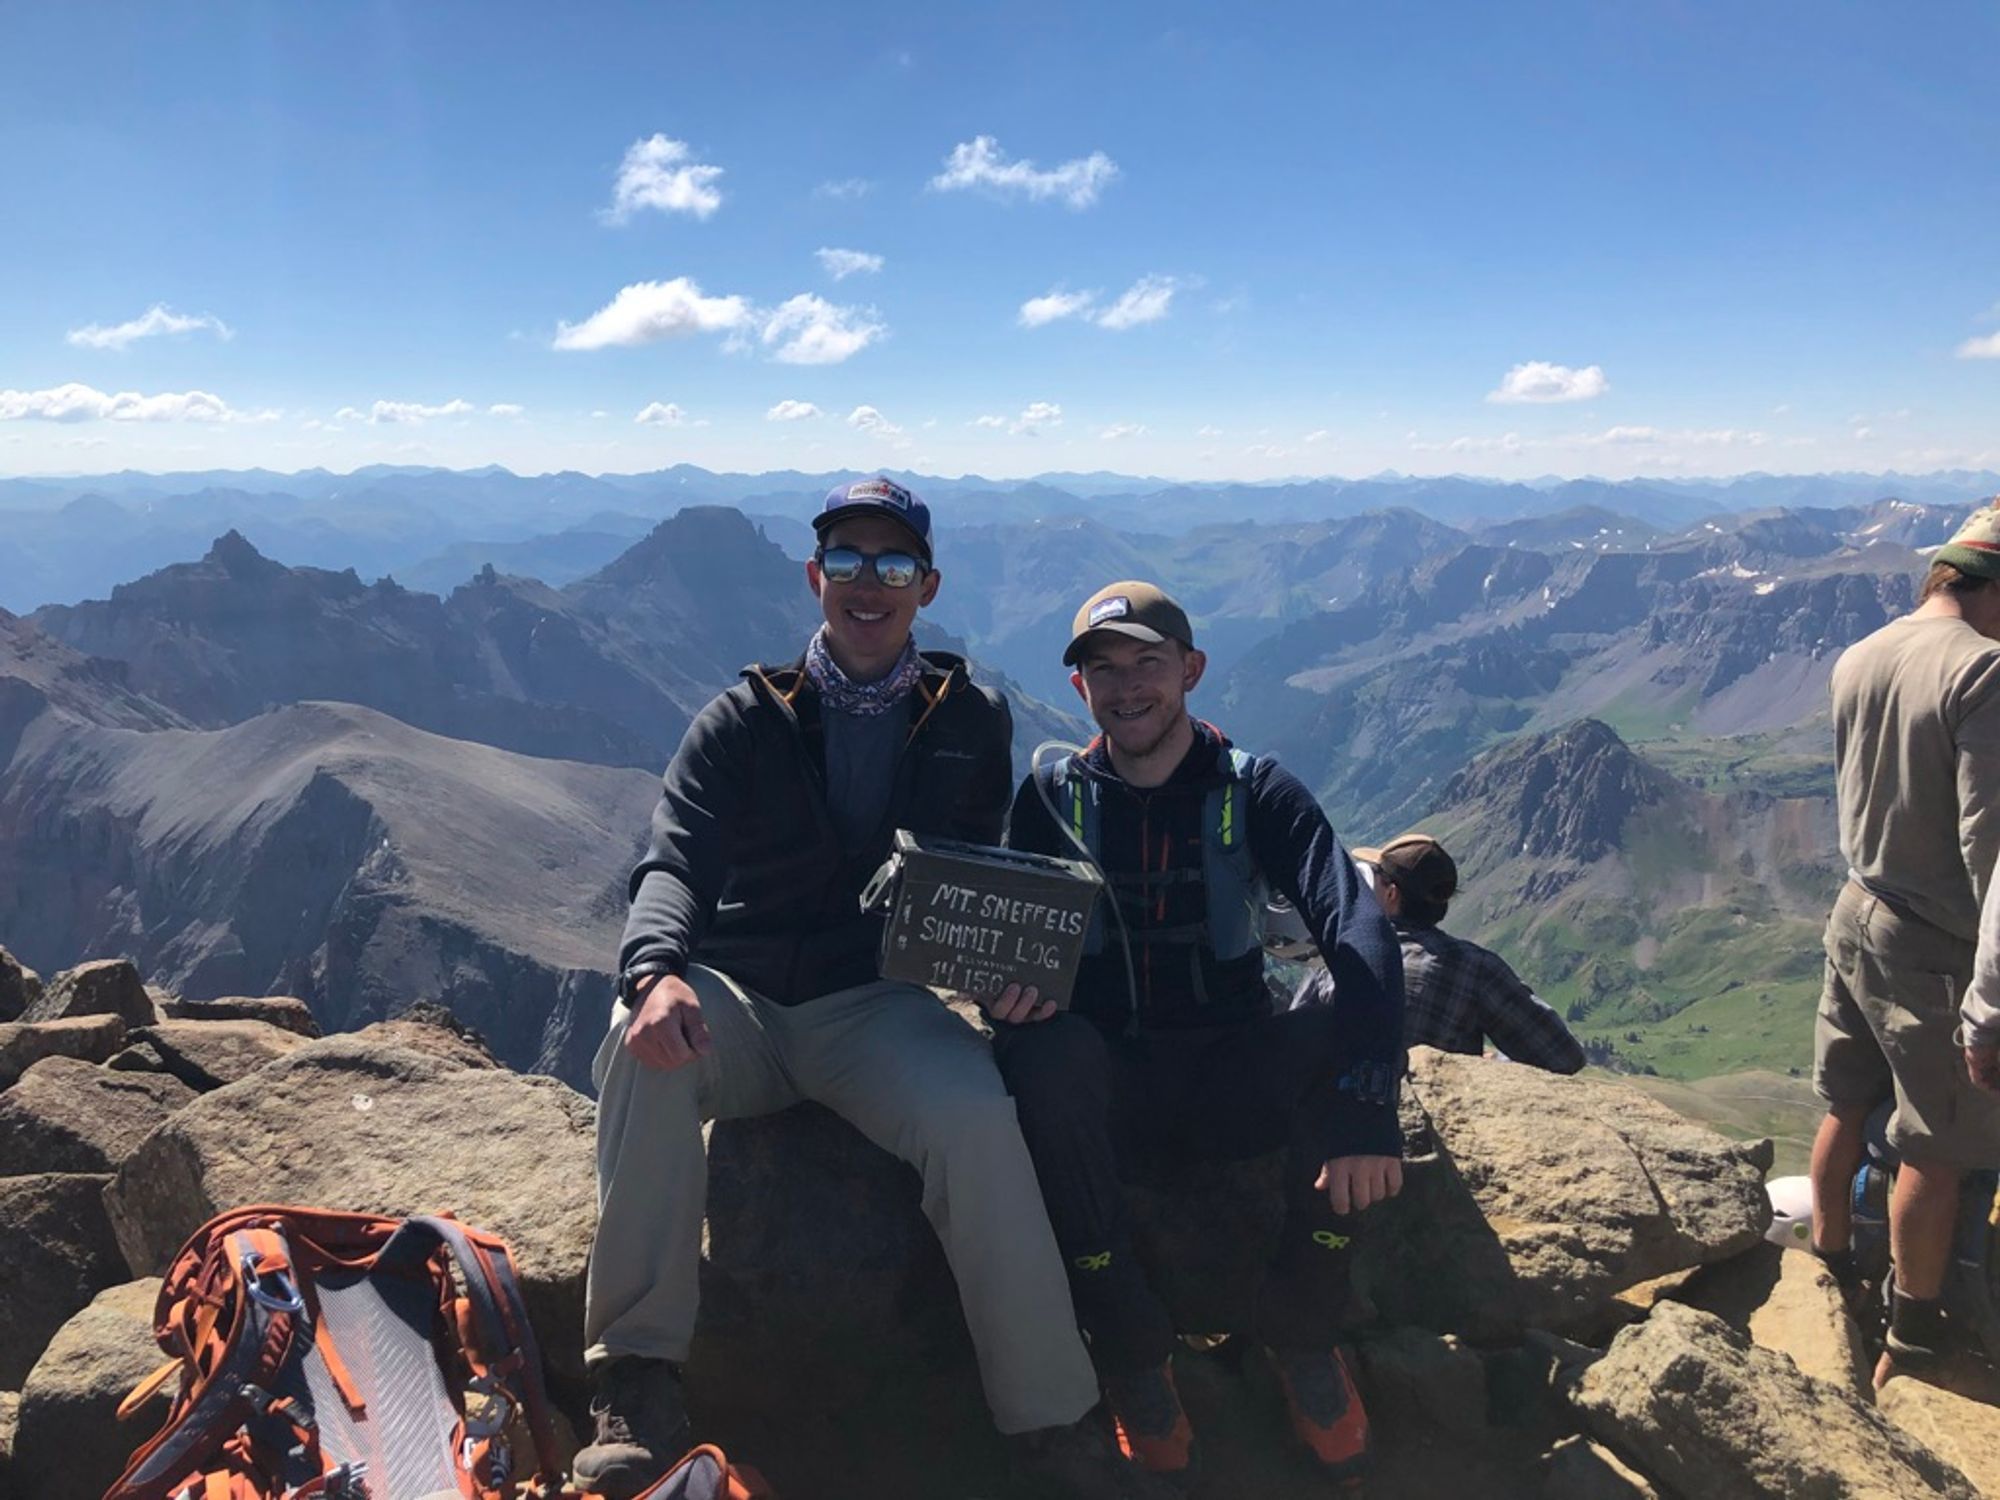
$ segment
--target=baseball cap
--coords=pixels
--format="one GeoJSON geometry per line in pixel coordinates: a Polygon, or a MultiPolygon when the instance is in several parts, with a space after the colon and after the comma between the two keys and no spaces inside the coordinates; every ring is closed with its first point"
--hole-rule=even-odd
{"type": "Polygon", "coordinates": [[[2000,579],[2000,497],[1995,497],[1973,512],[1953,537],[1933,554],[1933,560],[1948,563],[1965,573],[1985,579],[2000,579]]]}
{"type": "Polygon", "coordinates": [[[932,560],[931,521],[929,508],[914,492],[884,476],[876,477],[834,485],[827,493],[813,524],[816,535],[823,539],[827,530],[837,522],[851,516],[881,514],[898,523],[911,533],[918,544],[926,564],[932,560]]]}
{"type": "Polygon", "coordinates": [[[1459,876],[1455,861],[1435,838],[1424,833],[1412,832],[1401,835],[1378,848],[1358,847],[1351,852],[1356,860],[1379,867],[1384,876],[1415,897],[1438,906],[1446,906],[1457,892],[1459,876]]]}
{"type": "Polygon", "coordinates": [[[1191,623],[1181,606],[1157,586],[1133,579],[1109,584],[1087,599],[1073,619],[1072,638],[1063,656],[1064,665],[1076,665],[1087,637],[1098,631],[1115,632],[1150,644],[1172,639],[1192,649],[1193,643],[1191,623]]]}

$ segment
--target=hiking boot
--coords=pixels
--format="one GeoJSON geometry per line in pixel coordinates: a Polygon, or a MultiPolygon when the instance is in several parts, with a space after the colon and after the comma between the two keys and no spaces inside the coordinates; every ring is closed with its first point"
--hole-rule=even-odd
{"type": "Polygon", "coordinates": [[[1192,1479],[1195,1465],[1192,1430],[1177,1393],[1170,1362],[1153,1368],[1105,1380],[1105,1403],[1113,1419],[1115,1436],[1121,1453],[1143,1468],[1184,1485],[1192,1479]]]}
{"type": "Polygon", "coordinates": [[[1170,1482],[1146,1471],[1119,1453],[1094,1412],[1071,1424],[1037,1429],[1011,1436],[1008,1440],[1024,1493],[1036,1500],[1182,1500],[1180,1490],[1170,1482]]]}
{"type": "Polygon", "coordinates": [[[577,1453],[572,1470],[577,1486],[613,1500],[629,1500],[664,1475],[691,1446],[691,1429],[682,1398],[678,1368],[668,1361],[627,1356],[611,1360],[592,1373],[595,1392],[590,1408],[595,1430],[591,1444],[577,1453]]]}
{"type": "Polygon", "coordinates": [[[1343,1353],[1335,1351],[1301,1350],[1269,1350],[1285,1394],[1293,1429],[1325,1475],[1339,1481],[1358,1481],[1367,1468],[1369,1457],[1368,1420],[1343,1353]]]}

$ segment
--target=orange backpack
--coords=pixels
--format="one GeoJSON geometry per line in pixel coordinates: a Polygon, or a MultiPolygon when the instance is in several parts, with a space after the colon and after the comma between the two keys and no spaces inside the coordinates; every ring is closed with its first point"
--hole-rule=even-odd
{"type": "MultiPolygon", "coordinates": [[[[446,1217],[394,1218],[297,1207],[253,1206],[222,1213],[195,1232],[171,1263],[156,1306],[155,1337],[172,1358],[129,1395],[119,1414],[129,1416],[178,1372],[181,1386],[163,1429],[137,1451],[104,1500],[584,1500],[563,1485],[541,1362],[509,1251],[500,1239],[446,1217]]],[[[641,1500],[745,1500],[768,1493],[753,1472],[734,1468],[717,1449],[696,1449],[641,1500]]]]}

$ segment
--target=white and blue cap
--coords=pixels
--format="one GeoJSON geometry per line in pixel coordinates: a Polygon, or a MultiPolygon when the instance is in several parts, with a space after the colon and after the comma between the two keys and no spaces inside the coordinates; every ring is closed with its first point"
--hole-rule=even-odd
{"type": "Polygon", "coordinates": [[[932,559],[930,512],[926,504],[910,489],[884,476],[879,476],[836,485],[829,490],[813,523],[815,533],[823,541],[827,530],[837,522],[851,516],[881,514],[896,522],[912,534],[927,565],[932,559]]]}

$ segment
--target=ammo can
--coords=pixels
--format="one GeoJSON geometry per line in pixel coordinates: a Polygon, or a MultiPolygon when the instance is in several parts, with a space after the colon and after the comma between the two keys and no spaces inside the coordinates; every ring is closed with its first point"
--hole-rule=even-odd
{"type": "Polygon", "coordinates": [[[1092,912],[1104,882],[1096,871],[1083,862],[895,831],[892,852],[862,895],[863,910],[886,912],[880,968],[883,977],[973,994],[994,993],[1013,982],[1036,985],[1043,998],[1067,1006],[1092,912]]]}

